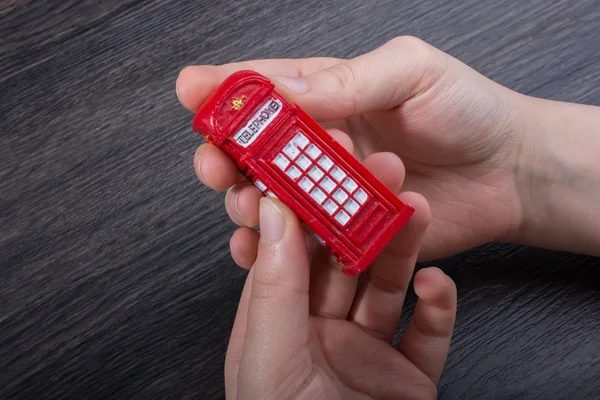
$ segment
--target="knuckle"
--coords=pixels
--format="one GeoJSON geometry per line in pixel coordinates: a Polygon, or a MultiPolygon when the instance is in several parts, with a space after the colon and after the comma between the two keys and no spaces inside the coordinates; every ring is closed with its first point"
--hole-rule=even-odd
{"type": "Polygon", "coordinates": [[[388,50],[397,57],[397,61],[405,65],[407,69],[406,76],[410,77],[406,80],[411,83],[410,92],[412,98],[427,91],[434,86],[436,82],[440,81],[446,72],[448,64],[448,57],[444,57],[437,49],[421,39],[413,36],[399,36],[387,42],[388,50]]]}
{"type": "Polygon", "coordinates": [[[388,42],[388,46],[397,54],[403,58],[407,58],[410,64],[416,66],[420,66],[420,68],[428,71],[428,73],[436,72],[440,72],[443,70],[444,58],[440,57],[440,53],[437,49],[421,39],[413,36],[399,36],[388,42]]]}
{"type": "Polygon", "coordinates": [[[380,275],[371,274],[373,275],[369,275],[369,281],[374,287],[382,292],[386,293],[395,294],[404,294],[408,287],[408,282],[401,283],[393,279],[380,275]]]}
{"type": "Polygon", "coordinates": [[[335,86],[339,88],[347,88],[348,86],[352,86],[355,82],[355,77],[353,72],[351,68],[345,63],[341,63],[325,70],[326,73],[328,73],[335,86]]]}
{"type": "Polygon", "coordinates": [[[263,299],[267,300],[275,298],[278,294],[283,283],[282,277],[274,272],[267,268],[268,269],[264,270],[259,274],[254,275],[252,291],[251,292],[251,296],[257,299],[263,299]]]}
{"type": "Polygon", "coordinates": [[[414,55],[427,56],[432,54],[432,47],[428,43],[421,39],[417,37],[413,36],[399,36],[390,40],[387,45],[394,49],[414,55]]]}
{"type": "Polygon", "coordinates": [[[361,97],[359,91],[361,87],[360,83],[358,81],[357,74],[351,66],[346,63],[342,62],[331,67],[323,71],[329,76],[331,82],[333,82],[331,90],[342,96],[339,100],[350,105],[355,109],[358,101],[361,97]]]}

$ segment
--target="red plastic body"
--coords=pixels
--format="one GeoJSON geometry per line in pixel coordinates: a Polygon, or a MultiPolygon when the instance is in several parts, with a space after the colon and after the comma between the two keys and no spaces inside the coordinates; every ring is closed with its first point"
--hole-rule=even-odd
{"type": "Polygon", "coordinates": [[[331,252],[343,266],[345,275],[354,276],[364,272],[415,211],[411,206],[402,202],[381,183],[354,157],[338,143],[315,121],[296,105],[287,103],[274,89],[274,85],[267,78],[252,71],[240,71],[229,76],[204,102],[195,113],[192,124],[193,130],[201,134],[207,142],[219,147],[235,161],[242,174],[265,194],[274,196],[291,208],[306,226],[331,252]]]}

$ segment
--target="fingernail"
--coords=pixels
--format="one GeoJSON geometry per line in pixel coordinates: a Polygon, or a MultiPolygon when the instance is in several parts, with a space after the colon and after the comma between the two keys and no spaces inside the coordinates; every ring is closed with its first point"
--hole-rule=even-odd
{"type": "Polygon", "coordinates": [[[202,173],[202,157],[199,153],[196,157],[196,166],[195,170],[197,175],[199,179],[202,183],[205,183],[202,173]]]}
{"type": "Polygon", "coordinates": [[[176,94],[179,101],[183,106],[184,104],[184,103],[182,99],[185,94],[185,90],[183,85],[181,81],[181,74],[176,81],[175,88],[176,90],[176,94]]]}
{"type": "Polygon", "coordinates": [[[238,200],[239,188],[235,187],[232,187],[232,198],[231,202],[234,209],[234,211],[240,222],[244,222],[244,220],[241,215],[239,209],[238,204],[238,200]]]}
{"type": "Polygon", "coordinates": [[[176,94],[179,102],[183,105],[183,103],[181,99],[180,90],[179,86],[180,85],[176,84],[176,94]]]}
{"type": "Polygon", "coordinates": [[[278,81],[282,84],[289,90],[295,93],[299,94],[303,94],[309,91],[309,87],[308,83],[305,79],[299,78],[295,78],[283,76],[274,76],[273,78],[278,81]]]}
{"type": "Polygon", "coordinates": [[[285,218],[282,212],[276,204],[271,200],[265,197],[260,200],[260,214],[259,218],[260,222],[260,231],[261,239],[268,242],[276,242],[282,238],[285,230],[285,218]]]}

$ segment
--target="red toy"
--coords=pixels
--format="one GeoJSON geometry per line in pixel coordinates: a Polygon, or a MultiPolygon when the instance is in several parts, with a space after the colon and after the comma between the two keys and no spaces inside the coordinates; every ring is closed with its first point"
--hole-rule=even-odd
{"type": "Polygon", "coordinates": [[[274,89],[274,85],[265,77],[252,71],[239,71],[228,77],[197,110],[192,122],[193,130],[201,134],[207,142],[219,147],[234,160],[242,174],[265,194],[278,198],[293,210],[320,242],[328,247],[337,260],[344,264],[343,271],[346,275],[355,276],[366,270],[376,257],[415,211],[411,206],[403,203],[380,182],[355,158],[339,144],[315,121],[296,105],[287,103],[274,89]]]}

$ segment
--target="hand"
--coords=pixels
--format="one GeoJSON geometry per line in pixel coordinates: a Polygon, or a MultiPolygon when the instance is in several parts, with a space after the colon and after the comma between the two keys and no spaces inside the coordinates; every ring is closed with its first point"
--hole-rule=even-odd
{"type": "Polygon", "coordinates": [[[429,222],[430,214],[426,203],[421,202],[415,214],[402,231],[397,250],[403,255],[392,268],[378,269],[378,280],[364,280],[356,290],[356,279],[339,275],[333,280],[324,279],[323,268],[317,265],[310,266],[310,256],[301,225],[292,211],[277,200],[265,197],[260,202],[260,217],[261,234],[256,261],[249,273],[241,298],[228,349],[225,365],[226,395],[228,399],[305,399],[309,400],[360,399],[433,399],[437,397],[436,388],[446,360],[456,313],[456,288],[451,279],[436,268],[421,269],[415,276],[414,287],[419,298],[413,316],[396,349],[390,345],[399,318],[403,300],[412,275],[421,239],[429,222]],[[399,285],[387,286],[390,281],[399,285]],[[324,313],[310,310],[329,310],[324,313]]]}
{"type": "MultiPolygon", "coordinates": [[[[426,234],[419,260],[438,258],[491,241],[510,240],[516,236],[523,218],[519,189],[516,185],[516,172],[519,168],[519,153],[523,139],[516,114],[519,108],[519,96],[487,79],[455,59],[415,38],[398,38],[371,52],[350,60],[319,58],[296,60],[260,60],[216,66],[196,66],[185,68],[178,77],[177,88],[180,101],[193,111],[225,77],[239,69],[252,69],[273,79],[279,92],[290,101],[298,104],[330,130],[331,135],[362,160],[377,153],[388,152],[385,160],[379,158],[377,162],[391,162],[395,168],[401,158],[407,171],[403,189],[423,193],[433,209],[433,224],[426,234]]],[[[235,165],[216,147],[204,144],[197,150],[194,165],[200,180],[215,190],[229,189],[226,198],[226,206],[230,216],[240,226],[252,227],[258,224],[258,204],[261,194],[236,173],[235,165]]],[[[250,231],[242,229],[232,237],[232,254],[239,264],[248,269],[256,256],[256,239],[250,231]]]]}

